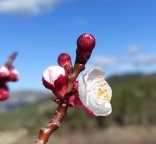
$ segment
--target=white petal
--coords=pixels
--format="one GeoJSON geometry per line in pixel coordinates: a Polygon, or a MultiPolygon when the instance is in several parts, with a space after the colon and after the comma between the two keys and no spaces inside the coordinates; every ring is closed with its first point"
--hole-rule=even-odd
{"type": "Polygon", "coordinates": [[[103,70],[101,68],[97,67],[93,69],[85,76],[85,78],[87,89],[90,89],[91,87],[95,87],[97,84],[99,80],[99,79],[104,80],[105,79],[103,70]]]}
{"type": "Polygon", "coordinates": [[[105,85],[105,87],[108,91],[108,95],[110,98],[111,100],[112,94],[112,90],[108,83],[105,85]]]}
{"type": "Polygon", "coordinates": [[[79,97],[82,103],[86,106],[87,102],[87,93],[85,81],[84,76],[85,75],[81,75],[78,82],[78,87],[79,97]]]}
{"type": "Polygon", "coordinates": [[[95,69],[90,70],[90,71],[85,77],[85,81],[87,82],[91,82],[96,78],[99,76],[103,76],[104,78],[104,73],[102,69],[103,68],[97,67],[93,68],[95,69]]]}
{"type": "Polygon", "coordinates": [[[64,75],[65,75],[65,71],[62,67],[58,66],[51,66],[47,68],[43,73],[43,77],[46,81],[52,83],[50,84],[54,84],[54,82],[61,74],[64,75]]]}
{"type": "Polygon", "coordinates": [[[4,66],[0,66],[0,73],[6,73],[4,74],[9,75],[9,73],[8,69],[4,66]]]}
{"type": "Polygon", "coordinates": [[[102,98],[99,98],[94,95],[89,95],[87,96],[88,98],[88,103],[87,107],[93,112],[95,112],[93,113],[97,116],[106,116],[110,114],[112,110],[111,104],[109,102],[105,102],[102,98]]]}

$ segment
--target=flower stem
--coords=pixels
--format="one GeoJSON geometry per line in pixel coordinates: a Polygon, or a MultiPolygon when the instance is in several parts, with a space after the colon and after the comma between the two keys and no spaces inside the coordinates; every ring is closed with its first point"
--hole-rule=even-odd
{"type": "Polygon", "coordinates": [[[6,63],[5,65],[8,69],[12,64],[17,55],[17,52],[14,52],[9,58],[6,63]]]}
{"type": "Polygon", "coordinates": [[[46,144],[48,141],[49,137],[53,132],[54,131],[59,128],[59,127],[66,115],[67,110],[68,106],[66,103],[62,103],[61,105],[60,103],[54,115],[51,119],[47,126],[46,127],[41,129],[39,135],[38,140],[37,138],[36,144],[46,144]]]}
{"type": "MultiPolygon", "coordinates": [[[[55,130],[59,128],[60,125],[64,119],[65,118],[68,107],[68,105],[66,101],[62,102],[64,103],[59,104],[57,109],[54,115],[51,119],[47,126],[46,127],[41,129],[37,140],[36,143],[37,144],[46,144],[48,141],[49,137],[55,130]]],[[[69,98],[72,93],[73,85],[73,81],[76,80],[77,77],[80,72],[85,69],[85,66],[82,64],[76,63],[74,67],[74,70],[72,74],[69,73],[68,78],[67,82],[68,90],[68,94],[69,98]]]]}

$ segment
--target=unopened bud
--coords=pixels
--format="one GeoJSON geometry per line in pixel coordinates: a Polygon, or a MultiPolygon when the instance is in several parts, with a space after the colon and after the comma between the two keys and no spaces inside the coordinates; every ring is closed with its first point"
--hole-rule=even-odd
{"type": "Polygon", "coordinates": [[[78,38],[77,43],[77,47],[78,47],[76,51],[76,63],[85,64],[86,64],[86,63],[90,57],[91,54],[93,49],[94,49],[95,45],[95,37],[94,39],[93,35],[87,34],[83,34],[78,38]]]}

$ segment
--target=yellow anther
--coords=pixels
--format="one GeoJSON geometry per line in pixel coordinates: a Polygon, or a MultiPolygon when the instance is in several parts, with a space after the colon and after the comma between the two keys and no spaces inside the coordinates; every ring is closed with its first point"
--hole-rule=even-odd
{"type": "Polygon", "coordinates": [[[97,97],[102,97],[104,101],[109,102],[110,102],[110,97],[108,95],[108,90],[107,89],[103,89],[99,88],[98,91],[97,97]]]}

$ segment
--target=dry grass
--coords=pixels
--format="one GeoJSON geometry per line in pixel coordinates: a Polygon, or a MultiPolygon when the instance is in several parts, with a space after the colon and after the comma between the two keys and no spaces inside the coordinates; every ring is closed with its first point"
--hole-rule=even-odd
{"type": "MultiPolygon", "coordinates": [[[[84,133],[80,132],[65,133],[57,134],[59,133],[54,133],[53,136],[50,137],[48,144],[156,144],[156,127],[141,127],[135,126],[137,127],[131,126],[133,127],[114,127],[108,128],[104,130],[100,131],[96,131],[84,133]]],[[[33,144],[36,138],[35,136],[26,136],[19,142],[14,144],[33,144]]]]}

